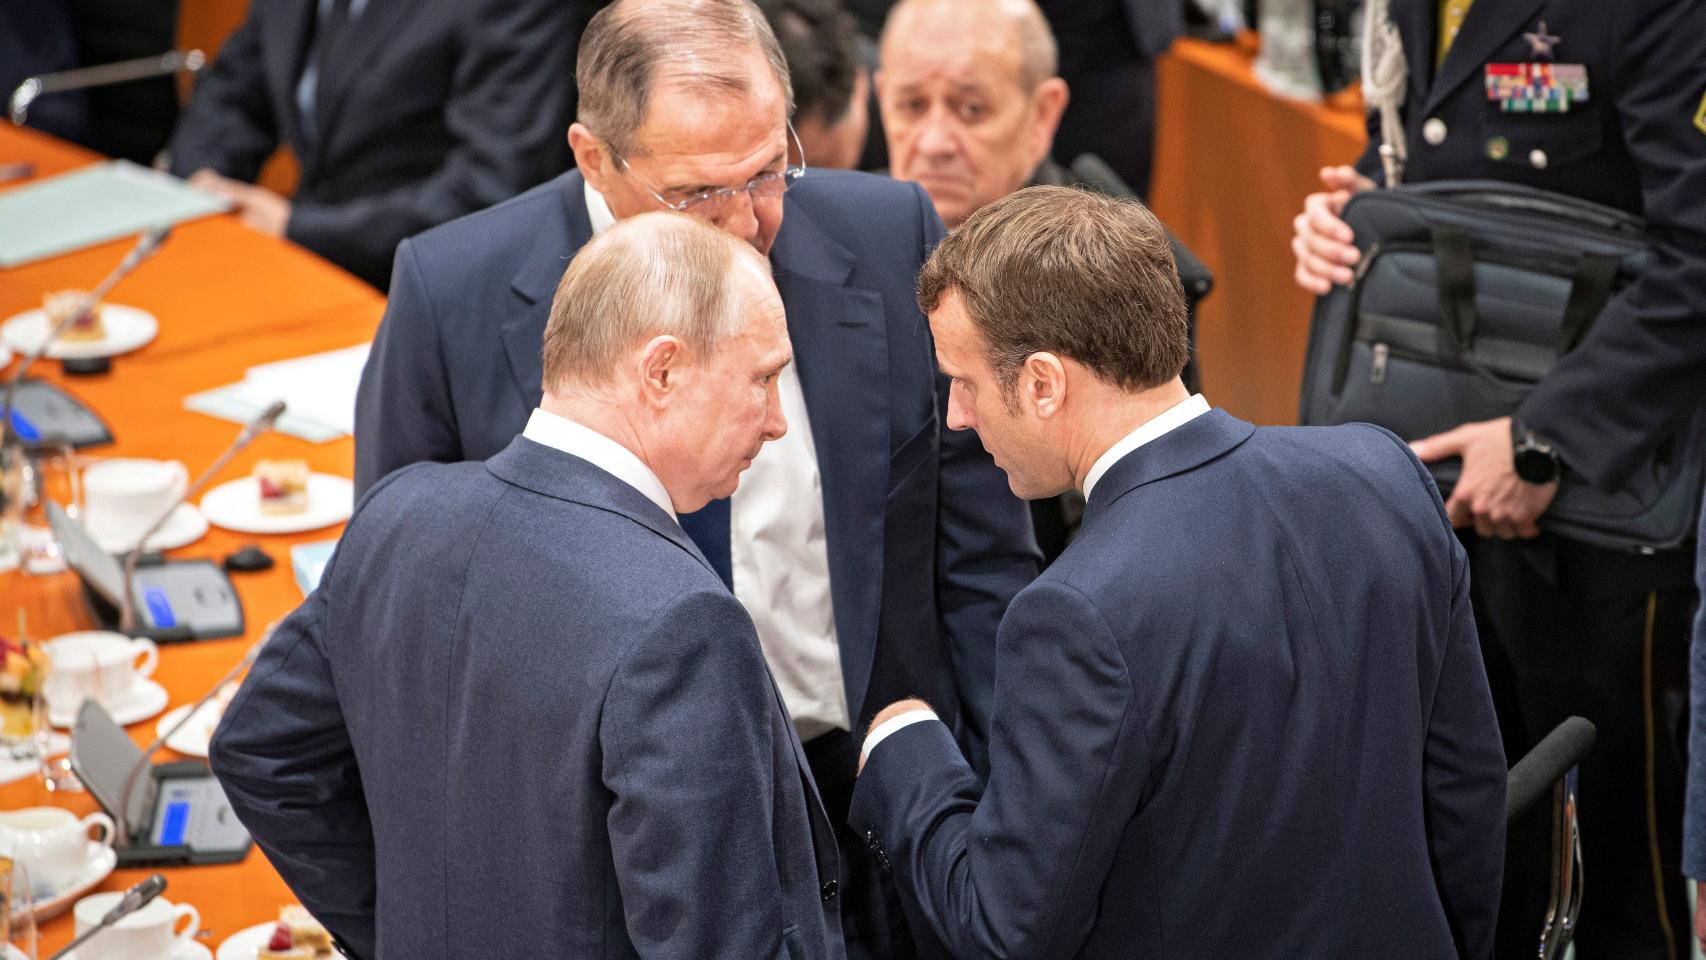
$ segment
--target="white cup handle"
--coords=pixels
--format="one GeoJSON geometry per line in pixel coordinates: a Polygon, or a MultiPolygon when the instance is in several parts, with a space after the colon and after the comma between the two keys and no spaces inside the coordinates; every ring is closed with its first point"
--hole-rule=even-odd
{"type": "Polygon", "coordinates": [[[159,655],[157,644],[152,640],[145,638],[132,638],[131,643],[133,651],[140,651],[143,656],[142,661],[134,667],[139,678],[150,678],[157,668],[159,655]]]}
{"type": "Polygon", "coordinates": [[[173,934],[174,939],[181,942],[191,940],[201,928],[201,919],[198,909],[192,905],[180,903],[174,906],[173,934]],[[179,930],[178,922],[187,917],[191,922],[179,930]]]}
{"type": "Polygon", "coordinates": [[[89,828],[99,826],[103,833],[98,842],[107,847],[112,847],[115,840],[116,828],[113,820],[104,813],[100,812],[94,812],[82,818],[80,822],[83,826],[86,837],[89,828]]]}
{"type": "Polygon", "coordinates": [[[169,461],[169,465],[173,468],[174,478],[171,488],[171,495],[166,502],[176,502],[183,494],[187,487],[189,478],[186,466],[180,461],[169,461]]]}

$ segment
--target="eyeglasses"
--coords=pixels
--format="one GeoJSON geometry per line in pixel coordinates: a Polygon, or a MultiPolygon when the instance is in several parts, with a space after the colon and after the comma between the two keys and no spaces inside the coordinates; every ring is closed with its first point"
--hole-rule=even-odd
{"type": "Polygon", "coordinates": [[[654,188],[631,167],[622,155],[612,150],[615,159],[625,173],[630,175],[665,209],[710,220],[717,220],[731,209],[741,194],[748,194],[753,202],[780,198],[793,183],[802,178],[808,169],[801,143],[792,126],[789,122],[787,128],[791,143],[800,159],[799,165],[788,165],[781,171],[770,171],[759,174],[740,187],[720,187],[697,191],[672,201],[654,188]]]}

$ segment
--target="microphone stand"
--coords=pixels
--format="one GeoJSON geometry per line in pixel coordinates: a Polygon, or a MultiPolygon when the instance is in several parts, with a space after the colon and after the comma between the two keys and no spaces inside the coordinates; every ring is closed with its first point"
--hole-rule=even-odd
{"type": "Polygon", "coordinates": [[[131,839],[129,818],[130,800],[141,772],[149,768],[153,757],[165,743],[183,727],[228,684],[253,665],[272,634],[270,627],[246,652],[243,658],[213,685],[179,720],[150,743],[128,773],[121,792],[115,813],[115,835],[128,843],[131,839]]]}
{"type": "Polygon", "coordinates": [[[0,450],[8,446],[13,434],[12,422],[16,392],[31,366],[42,356],[70,329],[85,318],[106,295],[142,263],[156,253],[171,233],[171,226],[156,227],[143,234],[132,249],[111,273],[106,276],[96,288],[87,295],[75,310],[54,327],[33,351],[21,358],[14,373],[8,382],[3,402],[0,406],[0,450]]]}
{"type": "Polygon", "coordinates": [[[285,401],[276,401],[246,426],[233,443],[172,503],[154,521],[142,534],[135,545],[125,556],[123,567],[123,600],[120,611],[120,631],[128,634],[135,629],[135,606],[134,573],[149,540],[169,519],[180,506],[201,490],[240,452],[261,435],[271,430],[286,408],[285,401]]]}
{"type": "Polygon", "coordinates": [[[147,906],[165,890],[168,881],[160,874],[155,872],[126,891],[120,901],[95,925],[76,937],[68,944],[50,956],[47,960],[61,960],[97,934],[109,928],[125,917],[147,906]]]}

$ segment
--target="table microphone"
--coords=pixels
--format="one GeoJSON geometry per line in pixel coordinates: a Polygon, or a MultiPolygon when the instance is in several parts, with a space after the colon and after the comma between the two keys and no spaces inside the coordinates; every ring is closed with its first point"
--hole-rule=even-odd
{"type": "Polygon", "coordinates": [[[246,651],[245,656],[199,698],[176,723],[161,733],[144,750],[142,755],[127,774],[114,814],[115,824],[114,834],[128,842],[130,838],[130,800],[141,772],[149,768],[153,757],[165,743],[192,719],[204,705],[214,698],[225,685],[233,681],[254,663],[272,635],[274,624],[246,651]]]}
{"type": "Polygon", "coordinates": [[[258,416],[246,425],[231,445],[147,527],[132,550],[126,554],[123,566],[123,595],[119,618],[120,630],[127,633],[135,630],[135,612],[134,573],[141,556],[145,553],[148,539],[164,525],[178,507],[203,489],[212,478],[228,464],[231,459],[261,435],[271,430],[287,407],[285,401],[279,400],[270,405],[258,416]]]}
{"type": "Polygon", "coordinates": [[[117,904],[95,925],[76,937],[68,944],[50,956],[47,960],[61,960],[97,934],[109,928],[125,917],[145,907],[155,899],[166,889],[167,881],[161,874],[155,873],[128,889],[117,904]]]}
{"type": "Polygon", "coordinates": [[[156,253],[170,235],[172,229],[169,225],[154,228],[142,234],[137,243],[107,277],[83,299],[79,306],[47,334],[34,350],[22,357],[8,383],[3,405],[0,405],[0,448],[12,438],[12,414],[17,388],[34,362],[42,356],[70,329],[85,318],[114,287],[145,261],[156,253]]]}

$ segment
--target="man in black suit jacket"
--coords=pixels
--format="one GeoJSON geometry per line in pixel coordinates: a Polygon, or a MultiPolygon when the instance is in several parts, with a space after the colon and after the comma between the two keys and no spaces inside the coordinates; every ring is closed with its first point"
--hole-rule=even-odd
{"type": "MultiPolygon", "coordinates": [[[[1582,857],[1594,879],[1583,906],[1574,947],[1582,960],[1684,956],[1688,908],[1681,870],[1688,624],[1695,603],[1693,545],[1644,555],[1606,549],[1546,531],[1546,514],[1565,472],[1610,493],[1670,457],[1671,440],[1701,403],[1706,347],[1706,48],[1706,5],[1696,0],[1520,0],[1474,4],[1440,29],[1444,0],[1390,0],[1390,12],[1408,68],[1405,88],[1394,91],[1407,147],[1406,183],[1454,179],[1501,180],[1588,200],[1643,217],[1653,244],[1646,270],[1603,308],[1579,343],[1529,391],[1511,417],[1468,423],[1432,438],[1409,437],[1424,461],[1462,457],[1461,473],[1446,506],[1464,534],[1474,570],[1475,603],[1495,680],[1508,752],[1525,752],[1565,717],[1580,714],[1596,724],[1599,745],[1581,766],[1582,857]],[[1577,93],[1532,111],[1521,89],[1489,90],[1493,67],[1555,66],[1579,79],[1577,93]]],[[[1296,222],[1297,282],[1315,295],[1351,280],[1360,256],[1339,213],[1354,190],[1373,188],[1384,169],[1382,124],[1374,114],[1369,143],[1356,166],[1323,169],[1325,191],[1310,196],[1296,222]]],[[[1528,949],[1545,918],[1550,831],[1542,815],[1528,832],[1516,824],[1512,866],[1501,923],[1501,947],[1528,949]]]]}
{"type": "MultiPolygon", "coordinates": [[[[806,169],[788,132],[788,73],[779,46],[759,10],[746,0],[622,0],[592,18],[579,55],[580,119],[568,131],[580,171],[400,244],[389,305],[359,388],[355,432],[358,489],[411,462],[489,458],[519,429],[540,393],[540,342],[548,302],[566,257],[616,220],[651,210],[673,209],[709,220],[768,254],[783,300],[796,359],[781,381],[792,430],[761,453],[734,496],[683,521],[752,615],[834,822],[843,823],[858,749],[852,734],[880,704],[922,691],[941,706],[975,765],[982,766],[993,666],[991,643],[1005,602],[1037,573],[1037,560],[1025,506],[1011,495],[974,436],[943,434],[940,413],[947,384],[937,374],[912,282],[942,228],[922,190],[871,175],[806,169]]],[[[837,889],[853,956],[908,956],[899,909],[888,910],[861,843],[842,827],[844,877],[837,889]]]]}
{"type": "Polygon", "coordinates": [[[409,235],[512,196],[560,170],[565,154],[560,132],[569,115],[568,67],[572,44],[568,8],[554,0],[281,0],[251,4],[247,17],[203,76],[169,148],[171,171],[230,199],[248,224],[305,246],[382,289],[388,285],[395,244],[409,235]],[[289,200],[253,184],[264,162],[280,144],[289,144],[301,165],[298,189],[289,200]]]}
{"type": "Polygon", "coordinates": [[[851,816],[958,959],[1097,960],[1402,957],[1417,960],[1484,960],[1491,956],[1504,838],[1505,765],[1470,605],[1468,567],[1428,473],[1397,437],[1372,426],[1258,430],[1189,394],[1179,379],[1188,354],[1185,301],[1163,228],[1141,205],[1062,187],[1032,187],[985,207],[937,248],[918,283],[943,371],[955,379],[946,425],[978,433],[1022,497],[1081,489],[1088,500],[1082,535],[1012,604],[1000,627],[988,785],[971,773],[929,706],[912,699],[888,707],[873,722],[851,816]]]}

